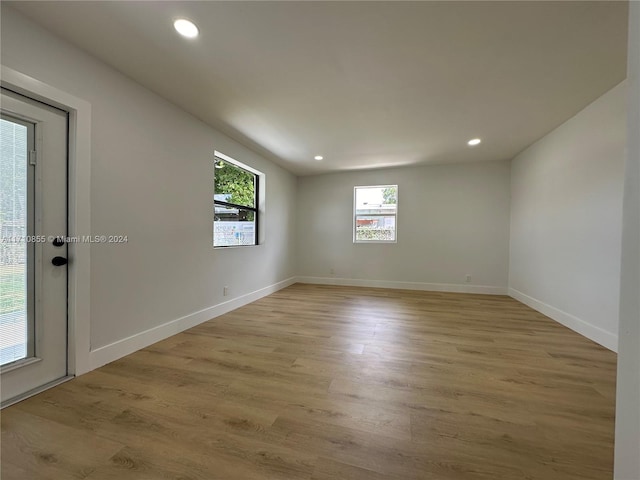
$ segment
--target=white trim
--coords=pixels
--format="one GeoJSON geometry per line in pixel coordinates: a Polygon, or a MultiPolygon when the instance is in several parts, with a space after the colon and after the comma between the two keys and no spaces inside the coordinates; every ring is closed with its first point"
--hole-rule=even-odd
{"type": "Polygon", "coordinates": [[[507,295],[507,287],[461,284],[446,284],[396,281],[380,280],[359,279],[328,277],[320,277],[300,276],[296,278],[299,283],[352,286],[414,290],[443,292],[464,293],[499,295],[507,295]]]}
{"type": "Polygon", "coordinates": [[[602,329],[584,320],[527,295],[513,288],[509,288],[508,293],[511,297],[519,301],[545,315],[576,332],[617,353],[618,345],[618,336],[602,329]]]}
{"type": "Polygon", "coordinates": [[[238,167],[242,169],[246,170],[255,175],[264,175],[264,173],[256,169],[222,153],[214,149],[214,159],[218,158],[238,167]]]}
{"type": "Polygon", "coordinates": [[[292,277],[282,281],[219,304],[190,314],[102,347],[92,350],[90,357],[92,370],[130,354],[169,337],[257,300],[296,283],[296,278],[292,277]]]}
{"type": "MultiPolygon", "coordinates": [[[[90,202],[91,144],[91,107],[90,103],[8,67],[0,66],[0,76],[2,85],[16,92],[59,108],[69,112],[69,236],[91,235],[90,202]]],[[[90,350],[90,243],[76,243],[69,245],[69,320],[68,368],[69,374],[79,375],[90,370],[89,354],[90,350]]]]}
{"type": "Polygon", "coordinates": [[[6,373],[10,371],[19,369],[42,361],[42,358],[36,357],[26,357],[28,358],[23,358],[13,362],[0,366],[0,373],[6,373]]]}

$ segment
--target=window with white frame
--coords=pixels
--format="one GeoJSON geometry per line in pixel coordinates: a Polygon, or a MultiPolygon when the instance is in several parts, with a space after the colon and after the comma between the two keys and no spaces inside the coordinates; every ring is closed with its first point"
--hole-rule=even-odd
{"type": "Polygon", "coordinates": [[[259,196],[260,173],[239,162],[218,152],[215,152],[214,165],[214,206],[213,243],[214,247],[250,246],[258,244],[259,196]]]}
{"type": "Polygon", "coordinates": [[[383,185],[379,186],[354,186],[354,226],[353,239],[354,243],[393,243],[397,242],[396,231],[397,221],[398,185],[383,185]]]}

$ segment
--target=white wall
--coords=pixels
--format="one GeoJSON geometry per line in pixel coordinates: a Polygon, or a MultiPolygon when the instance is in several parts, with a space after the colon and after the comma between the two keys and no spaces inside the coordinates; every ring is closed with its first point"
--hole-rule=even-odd
{"type": "Polygon", "coordinates": [[[506,293],[508,265],[509,203],[509,162],[491,162],[487,163],[411,167],[330,174],[298,178],[298,274],[306,281],[423,289],[436,289],[490,293],[506,293]],[[353,214],[353,188],[357,185],[377,185],[398,183],[398,244],[354,244],[352,240],[353,214]],[[470,284],[465,283],[465,274],[473,275],[470,284]]]}
{"type": "Polygon", "coordinates": [[[510,294],[562,323],[611,349],[617,349],[623,168],[625,145],[626,103],[626,84],[622,83],[608,92],[575,116],[517,156],[512,162],[511,181],[510,294]]]}
{"type": "Polygon", "coordinates": [[[636,480],[640,478],[640,2],[630,2],[628,83],[629,89],[628,104],[629,108],[628,121],[628,154],[625,167],[624,206],[623,215],[622,256],[619,345],[617,389],[615,460],[615,480],[636,480]]]}
{"type": "MultiPolygon", "coordinates": [[[[92,245],[91,253],[91,347],[101,352],[95,366],[172,332],[156,328],[183,317],[202,320],[215,313],[215,308],[190,318],[196,312],[287,280],[295,275],[294,236],[296,177],[225,136],[109,67],[47,32],[4,4],[2,10],[2,64],[90,102],[92,106],[91,210],[92,234],[127,234],[130,242],[120,245],[92,245]],[[262,246],[221,250],[212,249],[213,149],[218,150],[261,171],[266,174],[265,242],[262,246]],[[107,346],[155,327],[155,333],[102,349],[107,346]],[[222,298],[223,285],[229,285],[229,297],[222,298]]],[[[185,324],[184,320],[172,326],[173,331],[185,324]]]]}

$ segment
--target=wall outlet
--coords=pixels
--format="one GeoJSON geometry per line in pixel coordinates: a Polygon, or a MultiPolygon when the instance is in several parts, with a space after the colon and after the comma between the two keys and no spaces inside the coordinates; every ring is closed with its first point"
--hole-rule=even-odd
{"type": "Polygon", "coordinates": [[[467,274],[465,277],[465,281],[466,283],[470,283],[472,278],[471,274],[467,274]]]}
{"type": "Polygon", "coordinates": [[[228,286],[224,286],[223,289],[223,296],[227,296],[228,294],[228,286]]]}
{"type": "Polygon", "coordinates": [[[333,275],[335,274],[335,269],[333,268],[330,269],[330,274],[333,275]]]}

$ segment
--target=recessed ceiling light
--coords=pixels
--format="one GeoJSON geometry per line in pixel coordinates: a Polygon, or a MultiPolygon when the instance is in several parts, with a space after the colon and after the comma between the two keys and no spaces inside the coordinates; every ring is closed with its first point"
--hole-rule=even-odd
{"type": "Polygon", "coordinates": [[[178,33],[185,37],[190,38],[194,38],[198,36],[199,32],[198,28],[194,23],[186,19],[178,19],[174,21],[174,27],[178,33]]]}
{"type": "Polygon", "coordinates": [[[469,146],[475,146],[481,143],[481,139],[477,138],[476,138],[469,140],[468,143],[469,146]]]}
{"type": "Polygon", "coordinates": [[[322,160],[323,160],[323,156],[319,155],[316,155],[314,158],[314,159],[319,161],[322,160]]]}

